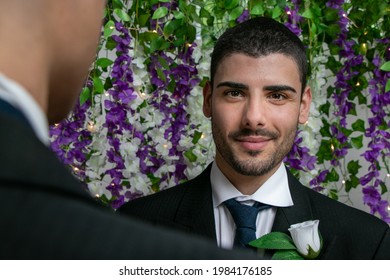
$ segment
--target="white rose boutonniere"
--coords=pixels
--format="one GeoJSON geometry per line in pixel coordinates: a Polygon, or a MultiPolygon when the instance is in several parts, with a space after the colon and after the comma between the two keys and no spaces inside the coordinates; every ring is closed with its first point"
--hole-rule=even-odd
{"type": "Polygon", "coordinates": [[[257,248],[277,250],[273,256],[272,259],[296,259],[294,260],[303,259],[315,259],[319,255],[322,248],[322,240],[318,228],[319,224],[319,220],[313,220],[291,225],[289,229],[291,236],[281,232],[272,232],[250,242],[249,245],[257,248]]]}
{"type": "Polygon", "coordinates": [[[293,241],[296,246],[299,253],[305,258],[310,259],[314,259],[319,255],[321,247],[321,241],[318,229],[319,221],[320,220],[308,221],[302,223],[291,225],[289,229],[288,229],[292,237],[293,241]]]}

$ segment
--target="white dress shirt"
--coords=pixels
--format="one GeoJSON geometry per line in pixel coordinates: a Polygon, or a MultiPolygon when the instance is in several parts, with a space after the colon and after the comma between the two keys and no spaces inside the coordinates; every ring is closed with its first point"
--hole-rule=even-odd
{"type": "Polygon", "coordinates": [[[31,125],[33,130],[37,136],[45,145],[49,145],[49,130],[47,118],[41,108],[38,104],[23,86],[22,86],[15,81],[5,76],[4,74],[0,73],[0,99],[4,100],[22,112],[31,125]]]}
{"type": "Polygon", "coordinates": [[[283,163],[273,175],[252,195],[244,195],[233,186],[230,182],[223,174],[214,161],[211,171],[211,181],[216,233],[217,241],[218,246],[228,249],[232,248],[234,242],[235,230],[235,223],[228,209],[223,204],[224,201],[233,198],[243,203],[251,205],[256,201],[275,206],[265,210],[261,211],[257,217],[256,226],[257,226],[256,237],[258,238],[271,231],[276,213],[276,207],[285,207],[292,206],[293,203],[289,189],[288,184],[287,172],[283,163]]]}

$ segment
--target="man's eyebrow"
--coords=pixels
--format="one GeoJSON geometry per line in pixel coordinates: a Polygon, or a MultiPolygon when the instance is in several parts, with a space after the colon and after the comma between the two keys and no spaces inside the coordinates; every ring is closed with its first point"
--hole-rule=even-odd
{"type": "Polygon", "coordinates": [[[240,83],[228,81],[227,81],[219,83],[216,87],[218,88],[221,87],[227,87],[237,89],[239,89],[246,90],[250,88],[246,85],[241,83],[240,83]]]}
{"type": "Polygon", "coordinates": [[[265,86],[264,89],[265,90],[274,92],[272,91],[290,91],[294,93],[297,93],[295,89],[293,87],[286,85],[269,85],[271,86],[265,86]]]}

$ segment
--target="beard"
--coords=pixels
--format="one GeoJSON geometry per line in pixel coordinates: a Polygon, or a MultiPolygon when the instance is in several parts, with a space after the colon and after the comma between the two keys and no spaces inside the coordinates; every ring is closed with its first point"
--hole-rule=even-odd
{"type": "MultiPolygon", "coordinates": [[[[244,152],[249,156],[246,160],[239,159],[237,153],[239,152],[233,150],[233,145],[229,146],[227,140],[224,136],[218,125],[212,120],[212,131],[215,144],[218,152],[228,165],[229,165],[239,174],[247,176],[263,176],[271,171],[282,162],[293,146],[297,129],[291,129],[279,146],[275,146],[274,150],[248,151],[244,152]],[[264,158],[258,158],[260,154],[265,154],[264,158]]],[[[249,129],[242,129],[242,130],[230,133],[227,139],[236,139],[240,137],[251,136],[261,136],[269,138],[275,143],[280,139],[280,134],[276,132],[260,129],[254,131],[249,129]]]]}

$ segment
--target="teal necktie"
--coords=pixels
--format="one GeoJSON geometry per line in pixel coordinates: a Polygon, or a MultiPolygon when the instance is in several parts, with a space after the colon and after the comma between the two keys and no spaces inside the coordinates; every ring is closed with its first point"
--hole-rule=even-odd
{"type": "Polygon", "coordinates": [[[248,247],[249,242],[256,239],[256,221],[258,213],[263,210],[270,208],[271,206],[259,202],[255,202],[253,206],[244,205],[232,198],[232,199],[227,200],[223,203],[228,209],[232,216],[236,225],[236,230],[234,242],[234,246],[248,247]]]}

